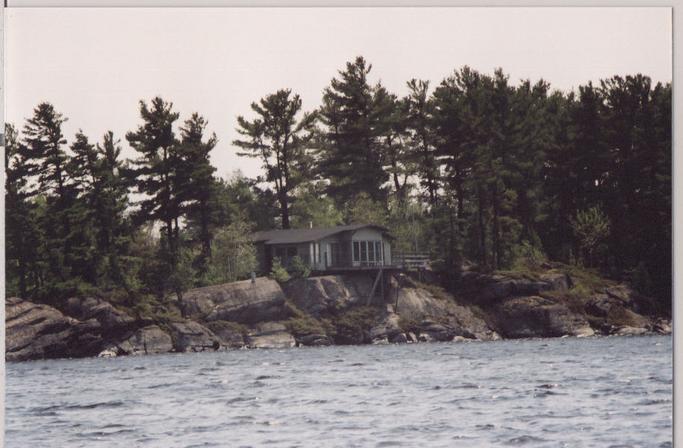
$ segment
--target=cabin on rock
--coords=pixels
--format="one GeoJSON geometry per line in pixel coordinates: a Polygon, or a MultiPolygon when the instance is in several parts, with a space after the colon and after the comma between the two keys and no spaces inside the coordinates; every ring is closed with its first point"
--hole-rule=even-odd
{"type": "Polygon", "coordinates": [[[274,259],[278,258],[283,266],[288,266],[296,255],[314,271],[322,271],[376,269],[385,266],[392,266],[391,247],[392,237],[387,229],[381,226],[372,224],[355,224],[324,228],[310,228],[264,231],[256,232],[251,238],[256,247],[260,273],[270,272],[274,259]]]}

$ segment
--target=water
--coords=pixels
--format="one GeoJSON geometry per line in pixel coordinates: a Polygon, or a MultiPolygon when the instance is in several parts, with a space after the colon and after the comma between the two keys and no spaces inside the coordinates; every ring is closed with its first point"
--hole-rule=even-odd
{"type": "Polygon", "coordinates": [[[536,447],[670,447],[672,434],[672,345],[670,336],[622,338],[557,339],[484,342],[292,349],[277,351],[243,351],[103,359],[43,361],[7,365],[6,443],[8,447],[228,447],[265,446],[358,447],[429,446],[442,447],[513,446],[536,447]]]}

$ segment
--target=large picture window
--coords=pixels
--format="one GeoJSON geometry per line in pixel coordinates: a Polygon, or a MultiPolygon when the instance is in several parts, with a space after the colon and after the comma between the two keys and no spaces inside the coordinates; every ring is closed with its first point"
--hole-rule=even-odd
{"type": "Polygon", "coordinates": [[[353,261],[363,266],[381,265],[383,261],[382,241],[353,241],[353,261]]]}

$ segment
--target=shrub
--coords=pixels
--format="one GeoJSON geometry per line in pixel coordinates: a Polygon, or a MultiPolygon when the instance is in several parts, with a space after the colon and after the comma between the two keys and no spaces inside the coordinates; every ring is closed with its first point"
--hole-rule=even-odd
{"type": "Polygon", "coordinates": [[[273,260],[272,266],[270,274],[270,277],[275,280],[279,283],[285,283],[291,279],[290,275],[286,269],[282,265],[279,258],[275,257],[273,260]]]}
{"type": "Polygon", "coordinates": [[[305,263],[301,257],[297,256],[292,258],[288,271],[292,278],[307,278],[310,274],[310,267],[305,263]]]}
{"type": "Polygon", "coordinates": [[[339,317],[336,321],[336,326],[339,332],[348,331],[362,332],[367,331],[374,325],[377,323],[379,315],[379,309],[367,306],[363,306],[348,311],[339,317]]]}
{"type": "Polygon", "coordinates": [[[539,247],[532,245],[529,241],[525,240],[519,244],[514,246],[512,250],[512,256],[513,260],[512,267],[513,270],[520,270],[539,268],[547,259],[542,250],[539,247]]]}
{"type": "Polygon", "coordinates": [[[599,207],[593,207],[588,209],[577,212],[576,217],[571,220],[571,226],[583,252],[583,259],[586,265],[590,267],[594,266],[596,251],[603,240],[609,236],[610,230],[610,222],[608,218],[599,207]]]}
{"type": "Polygon", "coordinates": [[[646,266],[644,262],[640,262],[632,272],[632,284],[635,290],[642,294],[646,294],[651,293],[652,287],[652,281],[650,275],[646,266]]]}
{"type": "Polygon", "coordinates": [[[200,280],[205,284],[213,284],[233,282],[242,279],[248,278],[251,272],[257,269],[256,249],[249,239],[251,228],[247,223],[239,220],[219,230],[214,237],[211,261],[204,279],[200,280]]]}
{"type": "Polygon", "coordinates": [[[314,334],[326,334],[325,330],[320,322],[314,318],[308,315],[298,317],[294,317],[285,322],[285,325],[289,332],[296,336],[300,336],[314,334]]]}

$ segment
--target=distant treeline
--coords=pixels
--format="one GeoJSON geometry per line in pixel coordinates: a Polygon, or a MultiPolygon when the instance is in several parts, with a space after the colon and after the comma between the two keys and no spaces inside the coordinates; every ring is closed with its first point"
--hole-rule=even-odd
{"type": "Polygon", "coordinates": [[[646,75],[617,76],[567,92],[554,91],[546,81],[511,83],[501,69],[488,76],[465,66],[432,87],[428,81],[409,80],[405,98],[368,79],[372,67],[360,56],[333,77],[317,109],[304,113],[300,96],[285,88],[252,103],[248,116],[237,118],[238,140],[232,142],[241,156],[258,158],[263,166],[262,176],[252,180],[238,174],[228,179],[219,179],[209,159],[218,137],[206,133],[206,119],[195,113],[182,122],[170,103],[160,98],[140,102],[140,126],[124,136],[138,158],[123,161],[120,142],[110,131],[96,144],[80,131],[68,142],[60,129],[66,119],[49,103],[39,104],[21,130],[6,125],[6,198],[7,294],[56,301],[73,294],[100,294],[134,304],[139,300],[182,293],[186,288],[244,278],[256,266],[248,234],[257,229],[337,225],[342,223],[371,222],[388,226],[396,238],[393,251],[430,252],[436,268],[455,286],[463,260],[474,262],[483,270],[517,269],[549,259],[596,268],[609,277],[631,280],[640,290],[669,303],[671,288],[671,86],[653,83],[646,75]]]}

